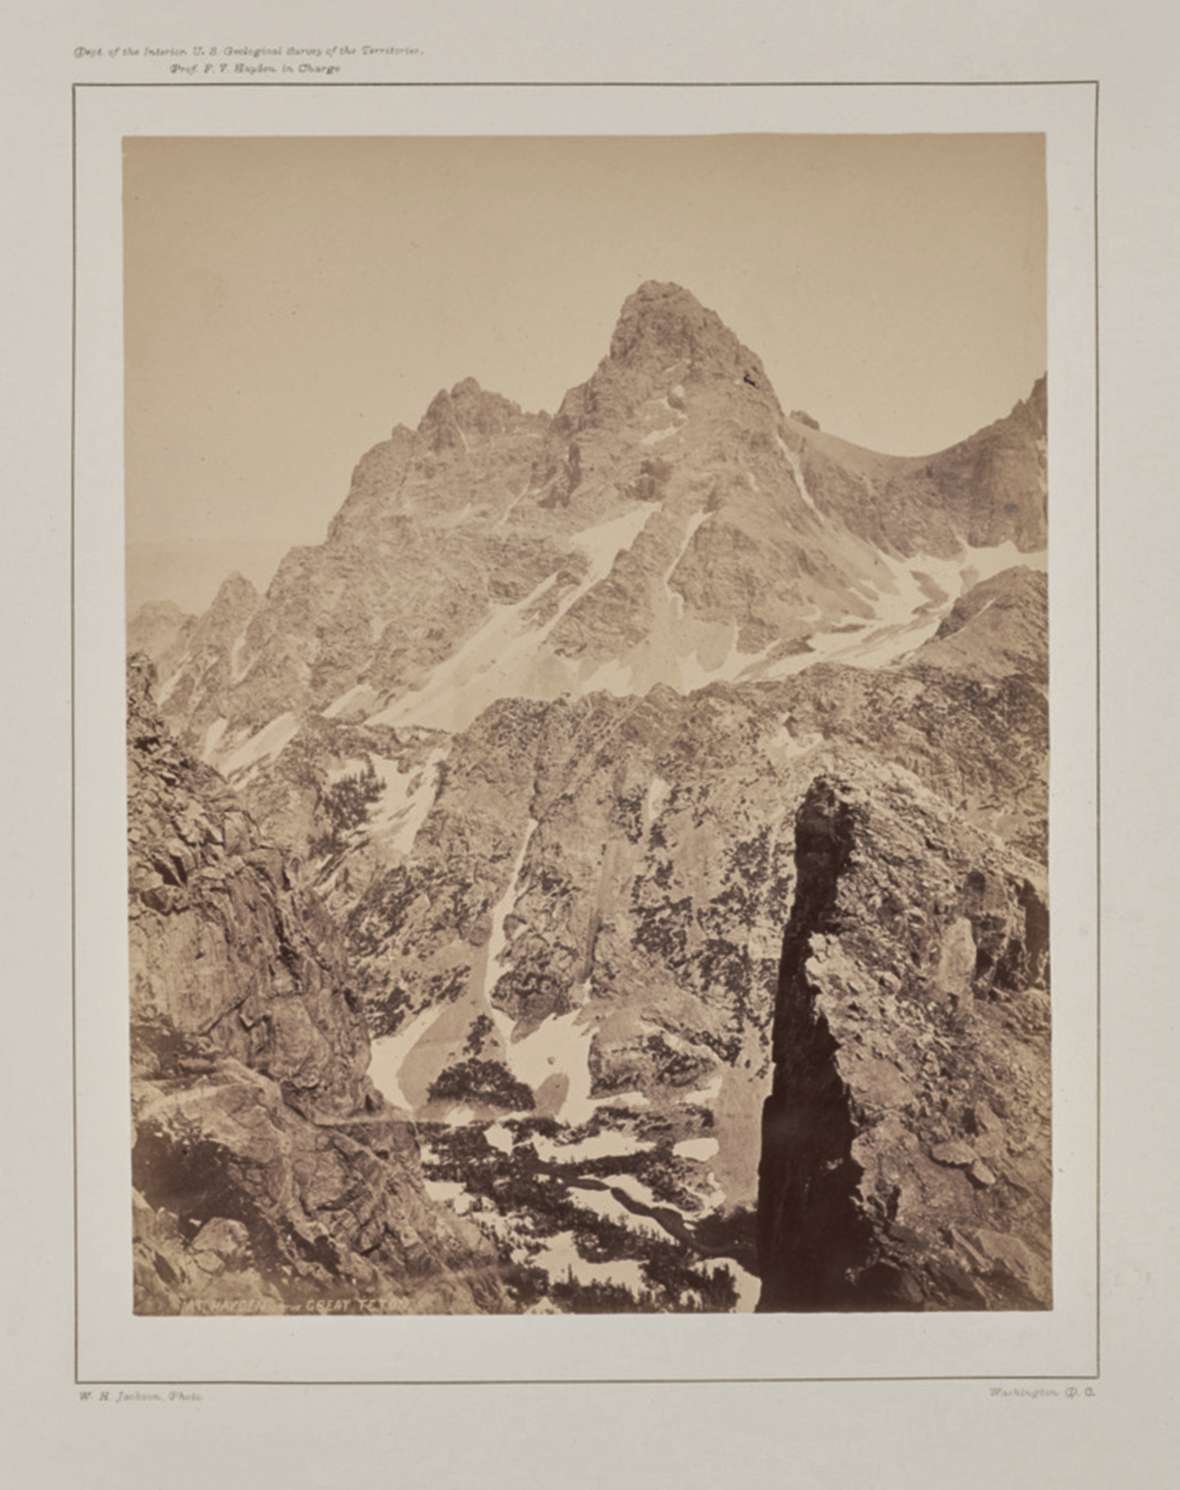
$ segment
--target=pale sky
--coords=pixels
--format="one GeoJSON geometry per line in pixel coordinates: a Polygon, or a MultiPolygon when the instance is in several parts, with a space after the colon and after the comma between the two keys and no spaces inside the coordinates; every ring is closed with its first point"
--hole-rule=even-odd
{"type": "Polygon", "coordinates": [[[605,356],[621,303],[644,279],[677,281],[710,307],[761,357],[785,408],[804,407],[828,430],[876,450],[918,455],[942,448],[1007,412],[1045,369],[1045,209],[1043,136],[754,136],[551,139],[129,139],[125,146],[126,456],[129,606],[164,598],[201,610],[227,572],[238,568],[263,589],[288,546],[321,541],[358,458],[400,422],[414,427],[437,390],[470,376],[530,409],[550,409],[605,356]]]}

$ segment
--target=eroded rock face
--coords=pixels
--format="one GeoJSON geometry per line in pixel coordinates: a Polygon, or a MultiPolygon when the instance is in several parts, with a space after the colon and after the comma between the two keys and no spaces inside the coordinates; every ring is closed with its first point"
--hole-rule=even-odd
{"type": "Polygon", "coordinates": [[[1046,380],[1043,376],[1009,414],[947,449],[928,456],[906,457],[876,454],[819,430],[807,417],[790,416],[798,436],[800,465],[821,512],[845,522],[852,530],[881,547],[905,554],[948,555],[962,542],[983,550],[1009,541],[1021,553],[1044,549],[1047,532],[1045,497],[1047,414],[1046,380]]]}
{"type": "Polygon", "coordinates": [[[386,1312],[466,1312],[503,1306],[495,1257],[475,1231],[425,1195],[415,1139],[402,1116],[391,1112],[366,1075],[370,1051],[343,945],[321,903],[293,886],[282,853],[261,843],[253,822],[215,772],[193,761],[168,733],[151,702],[152,665],[141,656],[130,663],[128,724],[135,1295],[137,1312],[275,1312],[342,1300],[348,1308],[386,1312]]]}
{"type": "Polygon", "coordinates": [[[949,668],[974,677],[993,677],[1021,674],[1040,688],[1047,688],[1047,575],[1022,566],[1014,566],[971,587],[955,603],[917,659],[926,664],[949,668]]]}
{"type": "Polygon", "coordinates": [[[810,787],[795,818],[796,892],[784,937],[773,1030],[773,1088],[764,1108],[758,1210],[762,1310],[1046,1308],[1051,1306],[1049,1013],[1044,887],[1035,866],[954,820],[938,803],[895,772],[879,769],[850,780],[821,776],[810,787]]]}
{"type": "Polygon", "coordinates": [[[576,991],[633,1004],[632,988],[641,985],[652,1005],[646,1018],[733,1060],[751,1020],[758,1021],[777,952],[783,897],[793,878],[793,842],[783,827],[783,804],[799,801],[817,772],[836,759],[892,762],[956,807],[964,819],[1039,856],[1044,816],[1045,697],[1024,673],[973,677],[921,650],[906,669],[879,672],[819,666],[795,678],[750,687],[716,686],[688,696],[659,688],[638,701],[599,694],[583,700],[501,700],[449,744],[446,763],[405,860],[368,876],[349,871],[353,856],[370,865],[368,844],[344,852],[335,874],[348,880],[327,893],[342,912],[365,999],[383,1029],[434,1001],[482,992],[519,1020],[568,1009],[576,991]],[[500,903],[502,942],[490,969],[488,947],[500,903]]]}

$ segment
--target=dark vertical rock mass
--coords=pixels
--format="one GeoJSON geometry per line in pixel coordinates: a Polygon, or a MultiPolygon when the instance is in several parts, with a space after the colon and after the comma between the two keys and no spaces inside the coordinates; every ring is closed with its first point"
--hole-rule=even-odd
{"type": "Polygon", "coordinates": [[[845,1272],[856,1266],[866,1247],[865,1227],[851,1200],[857,1175],[850,1151],[854,1134],[847,1093],[834,1058],[837,1048],[824,1015],[800,989],[811,937],[836,931],[838,886],[853,851],[852,811],[826,780],[817,781],[796,816],[796,894],[784,937],[772,1036],[773,1089],[764,1106],[758,1216],[758,1237],[763,1309],[836,1306],[845,1272]]]}
{"type": "Polygon", "coordinates": [[[1045,894],[1034,865],[961,823],[899,772],[864,768],[853,783],[824,776],[814,780],[795,815],[797,887],[784,937],[774,1018],[772,1091],[764,1106],[758,1209],[762,1311],[1050,1307],[1049,1018],[1045,894]]]}
{"type": "Polygon", "coordinates": [[[128,728],[135,1308],[139,1313],[272,1312],[329,1305],[377,1312],[464,1312],[499,1309],[504,1301],[494,1254],[473,1228],[426,1196],[412,1127],[386,1105],[365,1074],[371,1053],[342,942],[318,899],[294,887],[281,852],[262,843],[251,819],[215,772],[194,762],[165,729],[151,701],[152,665],[140,656],[130,662],[128,728]]]}

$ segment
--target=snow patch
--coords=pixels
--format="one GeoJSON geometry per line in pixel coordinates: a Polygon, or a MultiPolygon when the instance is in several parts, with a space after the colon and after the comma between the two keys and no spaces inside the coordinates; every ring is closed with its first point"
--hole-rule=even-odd
{"type": "Polygon", "coordinates": [[[423,1036],[444,1011],[432,1005],[404,1021],[396,1032],[372,1041],[368,1074],[375,1087],[394,1105],[412,1112],[414,1108],[400,1086],[400,1074],[405,1061],[423,1036]]]}
{"type": "Polygon", "coordinates": [[[715,663],[702,662],[699,648],[691,648],[679,659],[682,687],[685,692],[709,686],[713,682],[735,682],[754,667],[777,645],[777,640],[759,651],[752,653],[743,652],[738,647],[739,626],[732,622],[724,625],[717,623],[714,632],[720,627],[727,635],[721,646],[710,654],[719,657],[715,663]]]}
{"type": "Polygon", "coordinates": [[[650,1099],[644,1094],[638,1091],[627,1091],[593,1099],[594,1107],[599,1108],[629,1108],[640,1110],[651,1106],[650,1099]]]}
{"type": "Polygon", "coordinates": [[[886,666],[909,654],[933,636],[955,600],[977,583],[1016,565],[1044,569],[1045,552],[1023,553],[1010,541],[993,547],[977,548],[966,546],[952,559],[921,554],[904,560],[882,553],[877,556],[885,574],[874,595],[874,616],[854,632],[828,630],[814,633],[808,639],[810,650],[775,661],[757,671],[759,681],[791,676],[820,661],[837,661],[852,666],[874,668],[886,666]]]}
{"type": "Polygon", "coordinates": [[[464,1215],[470,1211],[474,1198],[466,1189],[462,1183],[454,1181],[425,1180],[422,1185],[426,1195],[432,1200],[449,1204],[457,1214],[464,1215]]]}
{"type": "Polygon", "coordinates": [[[666,1240],[668,1234],[660,1224],[651,1218],[634,1212],[607,1190],[583,1189],[574,1182],[569,1187],[569,1198],[578,1206],[592,1212],[601,1218],[635,1231],[657,1236],[660,1240],[666,1240]]]}
{"type": "Polygon", "coordinates": [[[403,725],[415,724],[457,731],[465,728],[487,705],[504,696],[552,698],[574,686],[574,669],[568,662],[544,650],[549,637],[574,605],[609,574],[620,554],[629,549],[657,508],[644,502],[573,535],[569,545],[589,559],[587,572],[577,584],[565,591],[555,615],[541,624],[527,612],[555,584],[555,575],[547,576],[528,596],[512,605],[494,606],[488,620],[434,669],[428,681],[420,688],[401,695],[368,719],[371,724],[403,725]]]}
{"type": "Polygon", "coordinates": [[[603,663],[584,679],[581,691],[585,694],[596,692],[608,692],[617,698],[637,692],[634,684],[635,668],[615,657],[603,663]]]}
{"type": "Polygon", "coordinates": [[[286,711],[234,748],[212,761],[226,778],[257,764],[261,760],[271,758],[279,754],[297,733],[299,726],[298,718],[292,713],[286,711]]]}
{"type": "Polygon", "coordinates": [[[531,480],[525,483],[521,490],[511,501],[508,506],[493,526],[497,528],[503,526],[507,521],[510,515],[521,501],[526,497],[532,488],[531,480]]]}
{"type": "MultiPolygon", "coordinates": [[[[589,1053],[594,1030],[580,1022],[584,1010],[579,1006],[562,1015],[550,1015],[534,1031],[520,1039],[514,1039],[515,1019],[494,1004],[492,996],[503,970],[503,957],[509,945],[504,924],[516,901],[518,880],[531,838],[539,825],[532,817],[512,869],[506,889],[494,907],[484,981],[485,1001],[504,1048],[505,1061],[512,1075],[535,1091],[554,1074],[566,1077],[566,1092],[556,1117],[575,1126],[588,1120],[596,1108],[590,1097],[592,1080],[589,1068],[589,1053]]],[[[585,998],[587,990],[584,984],[579,991],[579,1003],[585,998]]]]}
{"type": "Polygon", "coordinates": [[[694,514],[690,519],[685,536],[672,562],[663,576],[663,587],[671,598],[677,621],[683,616],[684,604],[683,596],[671,588],[671,580],[685,555],[698,530],[713,515],[705,510],[694,514]]]}
{"type": "Polygon", "coordinates": [[[709,1083],[684,1095],[680,1100],[688,1104],[697,1105],[704,1105],[716,1100],[720,1093],[722,1082],[722,1074],[718,1073],[709,1083]]]}
{"type": "Polygon", "coordinates": [[[409,854],[419,831],[434,802],[437,792],[440,768],[447,755],[445,747],[431,751],[424,762],[404,773],[396,762],[379,757],[371,757],[374,768],[383,783],[383,791],[370,822],[370,832],[375,835],[394,830],[390,839],[391,846],[400,853],[409,854]]]}
{"type": "Polygon", "coordinates": [[[514,1023],[512,1017],[492,1005],[491,998],[503,969],[502,959],[508,945],[505,922],[515,903],[519,875],[532,838],[539,824],[537,820],[530,817],[523,839],[513,864],[505,890],[493,909],[492,922],[487,951],[483,992],[493,1020],[505,1045],[509,1042],[514,1023]]]}
{"type": "Polygon", "coordinates": [[[352,710],[363,711],[375,702],[374,690],[367,683],[358,683],[334,699],[323,711],[323,717],[334,718],[352,710]]]}
{"type": "Polygon", "coordinates": [[[501,1122],[495,1122],[485,1129],[483,1135],[488,1146],[506,1154],[511,1153],[515,1142],[513,1134],[501,1122]]]}
{"type": "Polygon", "coordinates": [[[609,1175],[608,1183],[634,1200],[653,1209],[661,1204],[658,1198],[646,1184],[633,1175],[609,1175]]]}
{"type": "Polygon", "coordinates": [[[244,631],[233,643],[230,655],[230,678],[231,684],[235,684],[243,678],[248,670],[248,665],[243,667],[241,661],[242,653],[244,649],[246,640],[246,633],[244,631]]]}
{"type": "Polygon", "coordinates": [[[590,561],[590,573],[579,588],[584,592],[606,577],[619,555],[630,548],[651,517],[654,509],[648,504],[641,504],[621,514],[579,532],[571,537],[571,545],[585,554],[590,561]]]}
{"type": "MultiPolygon", "coordinates": [[[[566,1144],[556,1142],[542,1135],[537,1135],[533,1140],[539,1157],[549,1163],[573,1163],[605,1157],[623,1157],[650,1149],[653,1145],[641,1142],[629,1134],[614,1132],[603,1132],[576,1143],[566,1144]]],[[[613,1175],[610,1182],[616,1183],[613,1175]]]]}
{"type": "Polygon", "coordinates": [[[219,717],[212,722],[207,729],[199,752],[201,760],[207,763],[212,762],[229,722],[223,717],[219,717]]]}
{"type": "Polygon", "coordinates": [[[350,758],[331,768],[327,772],[326,781],[328,785],[333,785],[349,776],[354,776],[365,771],[369,763],[368,756],[350,758]]]}
{"type": "Polygon", "coordinates": [[[671,784],[656,773],[649,784],[645,802],[645,816],[648,823],[653,823],[659,816],[671,792],[671,784]]]}
{"type": "Polygon", "coordinates": [[[719,1142],[713,1138],[699,1138],[680,1141],[674,1146],[672,1151],[675,1156],[691,1160],[704,1162],[716,1156],[719,1151],[719,1142]]]}
{"type": "Polygon", "coordinates": [[[576,1282],[584,1285],[597,1282],[622,1285],[637,1293],[646,1289],[641,1263],[633,1259],[621,1259],[598,1263],[586,1261],[576,1251],[574,1234],[568,1230],[553,1237],[529,1260],[535,1265],[544,1269],[552,1282],[563,1282],[571,1275],[576,1282]]]}
{"type": "Polygon", "coordinates": [[[507,1063],[513,1075],[527,1084],[534,1091],[555,1074],[565,1076],[567,1084],[566,1093],[555,1116],[573,1127],[588,1121],[596,1109],[590,1095],[592,1080],[589,1068],[589,1055],[594,1032],[592,1027],[579,1023],[583,1010],[575,1009],[565,1015],[549,1015],[533,1033],[518,1041],[508,1041],[506,1048],[507,1063]]]}
{"type": "Polygon", "coordinates": [[[797,455],[776,431],[775,439],[778,446],[786,459],[799,494],[807,505],[818,514],[818,509],[808,490],[799,459],[797,455]]]}

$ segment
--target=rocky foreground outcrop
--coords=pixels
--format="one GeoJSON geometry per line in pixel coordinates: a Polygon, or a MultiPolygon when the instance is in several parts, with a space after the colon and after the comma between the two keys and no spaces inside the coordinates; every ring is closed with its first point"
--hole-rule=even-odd
{"type": "Polygon", "coordinates": [[[193,761],[168,733],[151,701],[152,665],[136,656],[128,669],[128,719],[135,1301],[136,1312],[281,1312],[332,1306],[383,1312],[465,1312],[500,1309],[504,1302],[495,1255],[474,1229],[425,1193],[415,1136],[403,1116],[389,1109],[366,1075],[371,1051],[341,942],[320,902],[294,887],[281,852],[262,843],[253,822],[215,772],[193,761]]]}
{"type": "Polygon", "coordinates": [[[1048,923],[1043,883],[1035,866],[954,819],[939,803],[897,773],[882,769],[851,782],[823,775],[815,780],[795,815],[795,899],[784,937],[772,1039],[773,1087],[764,1107],[758,1210],[761,1310],[966,1309],[1044,1309],[1051,1305],[1050,1218],[1048,923]]]}

